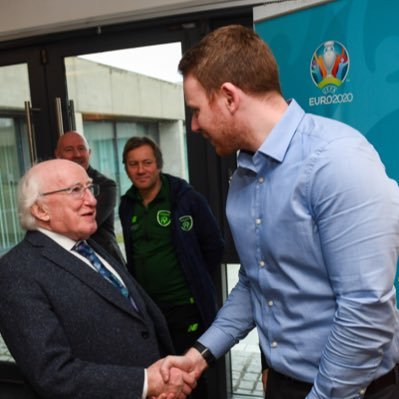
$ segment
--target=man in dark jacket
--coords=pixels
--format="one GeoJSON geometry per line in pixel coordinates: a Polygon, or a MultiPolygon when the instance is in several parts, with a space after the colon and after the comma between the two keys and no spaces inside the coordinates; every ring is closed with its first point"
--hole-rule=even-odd
{"type": "MultiPolygon", "coordinates": [[[[126,253],[128,270],[135,277],[164,313],[177,352],[182,353],[191,346],[213,320],[217,311],[215,292],[212,276],[220,264],[222,258],[224,243],[216,221],[207,203],[206,199],[184,180],[161,172],[163,164],[162,154],[158,146],[148,137],[131,137],[124,146],[123,159],[126,172],[133,184],[121,199],[119,214],[122,223],[126,253]]],[[[193,397],[207,399],[206,384],[201,382],[193,393],[193,397]]]]}
{"type": "Polygon", "coordinates": [[[26,236],[19,244],[0,259],[0,331],[11,353],[28,383],[41,398],[58,399],[112,399],[158,397],[163,391],[177,395],[172,398],[184,399],[192,390],[185,382],[190,382],[189,376],[175,371],[174,383],[166,387],[159,374],[159,358],[174,351],[163,315],[153,302],[122,265],[117,262],[94,241],[89,239],[96,229],[96,196],[98,188],[82,167],[71,161],[57,159],[40,163],[32,167],[21,180],[18,199],[21,226],[27,230],[26,236]]]}
{"type": "Polygon", "coordinates": [[[107,177],[89,165],[91,150],[84,136],[76,131],[70,131],[65,133],[59,138],[55,152],[56,158],[67,159],[75,162],[83,166],[90,178],[93,178],[93,183],[98,184],[100,188],[100,192],[97,198],[97,213],[96,220],[98,228],[91,238],[104,248],[108,252],[118,261],[125,265],[125,261],[116,240],[114,228],[114,208],[116,204],[117,192],[117,187],[116,182],[107,177]]]}

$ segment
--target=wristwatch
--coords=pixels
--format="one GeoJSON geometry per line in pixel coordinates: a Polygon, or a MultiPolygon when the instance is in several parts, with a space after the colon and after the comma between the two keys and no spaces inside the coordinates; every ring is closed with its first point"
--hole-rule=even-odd
{"type": "Polygon", "coordinates": [[[207,347],[200,343],[201,342],[196,341],[192,346],[194,348],[199,351],[199,352],[209,366],[211,366],[216,360],[216,359],[212,353],[207,347]]]}

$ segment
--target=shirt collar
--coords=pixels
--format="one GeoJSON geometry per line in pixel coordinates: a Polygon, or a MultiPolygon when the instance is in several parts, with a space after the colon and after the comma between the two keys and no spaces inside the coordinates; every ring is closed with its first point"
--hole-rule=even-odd
{"type": "Polygon", "coordinates": [[[39,227],[38,230],[39,231],[47,236],[53,240],[62,247],[68,251],[72,251],[71,250],[76,243],[77,242],[65,236],[55,232],[42,228],[39,227]]]}
{"type": "Polygon", "coordinates": [[[299,125],[305,114],[305,112],[294,99],[289,101],[289,105],[282,117],[279,121],[273,128],[255,154],[251,154],[247,152],[241,151],[238,157],[238,165],[242,167],[248,167],[249,156],[252,158],[252,162],[256,163],[256,158],[258,158],[258,154],[263,154],[279,162],[282,162],[292,139],[299,125]]]}
{"type": "Polygon", "coordinates": [[[296,101],[292,99],[289,101],[289,105],[279,122],[273,128],[268,136],[262,144],[258,151],[280,162],[282,162],[292,139],[299,125],[305,114],[304,110],[300,107],[296,101]]]}

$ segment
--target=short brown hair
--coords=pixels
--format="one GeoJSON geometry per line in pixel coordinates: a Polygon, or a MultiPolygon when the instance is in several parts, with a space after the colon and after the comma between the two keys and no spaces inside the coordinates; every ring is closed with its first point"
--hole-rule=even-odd
{"type": "Polygon", "coordinates": [[[277,63],[269,47],[253,30],[240,25],[230,25],[218,29],[210,33],[185,53],[180,61],[178,68],[184,77],[191,74],[195,77],[204,88],[209,98],[218,90],[224,82],[230,82],[245,92],[251,94],[266,94],[273,91],[281,93],[277,63]]]}
{"type": "Polygon", "coordinates": [[[132,150],[140,147],[146,145],[150,146],[153,150],[156,161],[157,167],[162,170],[163,164],[163,158],[162,153],[159,147],[153,140],[146,136],[140,137],[135,136],[128,139],[124,146],[123,153],[123,163],[126,164],[127,154],[132,150]]]}

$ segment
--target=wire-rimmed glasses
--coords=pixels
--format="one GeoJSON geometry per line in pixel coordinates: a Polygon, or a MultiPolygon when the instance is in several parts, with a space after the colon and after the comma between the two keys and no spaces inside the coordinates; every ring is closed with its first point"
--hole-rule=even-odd
{"type": "Polygon", "coordinates": [[[89,183],[89,184],[84,185],[80,183],[75,184],[75,185],[65,188],[52,191],[43,193],[40,193],[40,196],[45,196],[63,192],[71,196],[76,199],[80,199],[83,198],[85,191],[88,190],[96,197],[99,193],[100,192],[100,188],[98,184],[89,183]]]}

